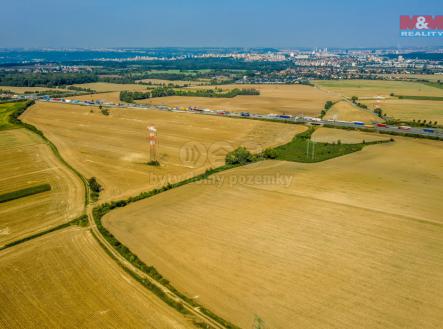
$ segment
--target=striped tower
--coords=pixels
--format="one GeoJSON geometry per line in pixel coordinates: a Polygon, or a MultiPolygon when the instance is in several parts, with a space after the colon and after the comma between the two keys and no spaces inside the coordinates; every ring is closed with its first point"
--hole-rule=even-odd
{"type": "Polygon", "coordinates": [[[154,126],[150,126],[147,128],[148,134],[149,154],[149,158],[150,162],[156,162],[157,160],[158,145],[157,136],[157,130],[154,126]]]}

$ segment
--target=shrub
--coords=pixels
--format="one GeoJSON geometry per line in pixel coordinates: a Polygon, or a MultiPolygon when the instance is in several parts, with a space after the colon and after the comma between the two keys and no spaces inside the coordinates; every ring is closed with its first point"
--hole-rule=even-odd
{"type": "Polygon", "coordinates": [[[90,187],[93,192],[99,193],[102,189],[102,187],[98,182],[96,178],[97,177],[91,177],[88,181],[90,187]]]}
{"type": "Polygon", "coordinates": [[[244,147],[238,147],[238,148],[231,152],[227,154],[225,159],[225,163],[229,165],[240,164],[244,164],[255,161],[254,160],[254,158],[252,154],[244,147]]]}
{"type": "Polygon", "coordinates": [[[324,109],[328,110],[329,109],[333,106],[333,102],[329,100],[327,101],[326,102],[324,106],[324,109]]]}
{"type": "Polygon", "coordinates": [[[147,165],[152,166],[160,166],[160,165],[159,161],[155,160],[151,161],[150,160],[147,164],[147,165]]]}
{"type": "Polygon", "coordinates": [[[278,154],[276,150],[271,148],[266,148],[263,153],[263,157],[266,159],[276,159],[278,156],[278,154]]]}

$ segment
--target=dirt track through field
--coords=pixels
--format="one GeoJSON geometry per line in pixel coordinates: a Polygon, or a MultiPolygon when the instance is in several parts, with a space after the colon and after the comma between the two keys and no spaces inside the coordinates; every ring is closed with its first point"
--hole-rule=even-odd
{"type": "Polygon", "coordinates": [[[195,328],[190,322],[140,285],[119,267],[101,248],[88,230],[73,227],[68,229],[49,234],[24,244],[0,252],[0,328],[7,328],[114,328],[195,328]]]}
{"type": "Polygon", "coordinates": [[[327,328],[437,328],[442,321],[443,293],[439,288],[443,283],[442,233],[443,229],[441,196],[443,192],[443,153],[439,142],[396,137],[396,143],[369,146],[362,151],[321,163],[307,164],[268,161],[228,171],[213,177],[209,182],[189,185],[111,212],[104,219],[105,226],[145,262],[153,265],[180,290],[191,296],[198,295],[200,302],[222,316],[244,327],[251,327],[256,313],[272,328],[327,328]]]}

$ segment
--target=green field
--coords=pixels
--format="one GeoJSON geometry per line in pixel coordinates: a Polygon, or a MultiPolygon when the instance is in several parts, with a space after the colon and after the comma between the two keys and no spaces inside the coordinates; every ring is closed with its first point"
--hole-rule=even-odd
{"type": "Polygon", "coordinates": [[[10,103],[6,103],[0,104],[0,130],[4,130],[9,129],[16,128],[16,125],[11,122],[10,121],[10,116],[17,110],[23,107],[26,103],[24,102],[12,102],[10,103]]]}
{"type": "Polygon", "coordinates": [[[388,142],[386,141],[374,141],[366,143],[342,144],[341,142],[333,143],[329,143],[315,142],[311,141],[311,136],[315,131],[317,129],[311,128],[308,130],[295,136],[293,140],[287,144],[275,148],[275,154],[273,158],[280,160],[308,163],[318,162],[345,155],[351,153],[360,151],[365,145],[388,142]]]}

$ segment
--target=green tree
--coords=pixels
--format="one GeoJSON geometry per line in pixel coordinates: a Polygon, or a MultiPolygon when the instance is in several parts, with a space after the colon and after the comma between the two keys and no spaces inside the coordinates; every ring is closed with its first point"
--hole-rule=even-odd
{"type": "Polygon", "coordinates": [[[254,156],[244,147],[238,147],[238,148],[227,154],[225,160],[226,164],[245,164],[254,161],[254,156]]]}
{"type": "Polygon", "coordinates": [[[327,101],[326,102],[324,106],[324,109],[328,110],[333,106],[333,102],[329,100],[327,101]]]}

